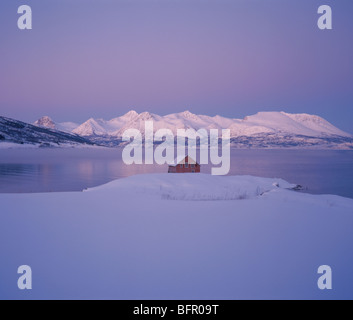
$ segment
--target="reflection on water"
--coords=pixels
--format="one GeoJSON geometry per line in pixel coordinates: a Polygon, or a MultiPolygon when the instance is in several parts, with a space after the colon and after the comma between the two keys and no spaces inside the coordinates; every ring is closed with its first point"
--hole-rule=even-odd
{"type": "Polygon", "coordinates": [[[79,191],[91,187],[103,184],[118,178],[126,177],[131,175],[156,172],[165,172],[166,166],[140,165],[132,165],[128,166],[123,163],[121,157],[121,149],[56,149],[20,150],[12,149],[10,150],[1,150],[0,157],[0,192],[20,193],[25,192],[79,191]]]}
{"type": "Polygon", "coordinates": [[[6,176],[22,176],[24,177],[29,174],[33,174],[33,172],[37,171],[39,166],[38,165],[24,164],[13,164],[10,163],[6,164],[0,164],[0,174],[1,178],[6,178],[6,176]]]}
{"type": "MultiPolygon", "coordinates": [[[[0,192],[41,192],[64,191],[77,191],[103,184],[115,179],[137,174],[159,172],[167,172],[167,166],[151,165],[125,165],[122,161],[120,148],[114,149],[54,149],[0,150],[0,192]]],[[[282,178],[290,182],[303,185],[308,193],[331,193],[353,198],[353,151],[272,150],[231,150],[231,175],[246,174],[258,176],[282,178]]],[[[201,171],[205,173],[210,173],[211,165],[203,165],[201,171]]]]}

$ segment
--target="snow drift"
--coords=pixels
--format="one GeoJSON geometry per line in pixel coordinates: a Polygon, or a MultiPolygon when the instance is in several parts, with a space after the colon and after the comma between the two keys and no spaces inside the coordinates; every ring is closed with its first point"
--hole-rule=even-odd
{"type": "Polygon", "coordinates": [[[199,173],[192,173],[188,174],[148,174],[132,176],[128,178],[116,180],[107,184],[86,190],[90,192],[113,190],[118,193],[127,193],[141,195],[141,194],[158,196],[162,199],[171,200],[239,200],[253,198],[279,188],[286,189],[292,189],[298,186],[289,183],[281,179],[261,178],[250,176],[230,176],[222,177],[199,173]]]}

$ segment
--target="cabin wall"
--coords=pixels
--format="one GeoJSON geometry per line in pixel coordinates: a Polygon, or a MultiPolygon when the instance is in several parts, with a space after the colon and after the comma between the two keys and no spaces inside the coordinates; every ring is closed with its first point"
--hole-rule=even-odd
{"type": "Polygon", "coordinates": [[[168,172],[171,173],[192,173],[194,169],[195,174],[196,173],[200,173],[200,165],[196,164],[195,165],[194,167],[191,167],[191,164],[188,164],[188,167],[185,166],[185,164],[180,164],[175,167],[169,166],[168,172]]]}

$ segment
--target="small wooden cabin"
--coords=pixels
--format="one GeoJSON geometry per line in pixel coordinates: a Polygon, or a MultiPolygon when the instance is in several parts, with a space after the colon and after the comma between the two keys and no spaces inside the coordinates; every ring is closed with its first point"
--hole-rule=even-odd
{"type": "Polygon", "coordinates": [[[178,158],[174,159],[174,163],[169,165],[168,169],[168,173],[200,173],[200,165],[190,157],[186,156],[182,158],[178,158]]]}

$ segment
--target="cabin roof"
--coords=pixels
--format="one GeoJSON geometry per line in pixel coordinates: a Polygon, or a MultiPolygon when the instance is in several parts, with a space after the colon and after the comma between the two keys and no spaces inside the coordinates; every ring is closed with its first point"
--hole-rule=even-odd
{"type": "Polygon", "coordinates": [[[185,164],[185,158],[188,157],[189,159],[188,163],[192,164],[196,164],[196,161],[191,158],[190,156],[186,155],[184,156],[178,156],[174,159],[172,163],[169,163],[170,166],[175,166],[181,164],[185,164]]]}

